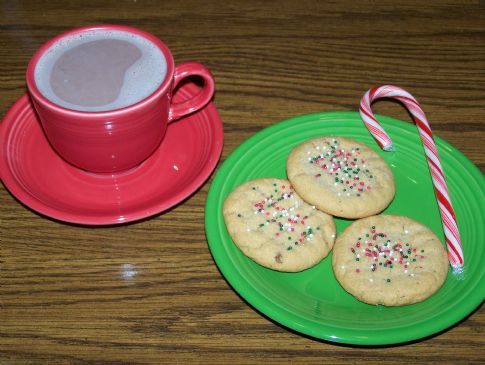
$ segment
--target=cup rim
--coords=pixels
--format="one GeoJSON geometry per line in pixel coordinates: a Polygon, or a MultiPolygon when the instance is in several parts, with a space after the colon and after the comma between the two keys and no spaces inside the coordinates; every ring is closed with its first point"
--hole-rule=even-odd
{"type": "Polygon", "coordinates": [[[84,118],[113,117],[120,114],[123,114],[143,108],[154,100],[168,92],[171,85],[175,67],[173,57],[168,47],[159,39],[150,33],[144,31],[130,26],[111,24],[98,24],[81,27],[78,27],[62,33],[44,43],[34,54],[28,63],[26,77],[27,87],[30,94],[36,101],[58,112],[84,118]],[[39,90],[35,81],[35,69],[38,62],[42,55],[58,41],[68,36],[89,31],[95,31],[98,30],[112,30],[130,32],[147,39],[156,45],[162,52],[165,58],[167,67],[165,78],[157,89],[145,98],[135,103],[122,108],[104,111],[83,111],[71,109],[55,104],[44,96],[39,90]]]}

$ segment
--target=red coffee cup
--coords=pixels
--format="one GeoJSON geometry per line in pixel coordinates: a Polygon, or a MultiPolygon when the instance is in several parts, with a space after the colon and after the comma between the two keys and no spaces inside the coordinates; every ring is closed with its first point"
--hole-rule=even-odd
{"type": "Polygon", "coordinates": [[[168,124],[205,106],[212,98],[214,91],[214,80],[207,68],[197,62],[187,62],[175,66],[172,54],[166,45],[155,36],[135,28],[117,25],[96,25],[75,29],[57,36],[42,46],[34,55],[27,68],[27,86],[34,106],[46,136],[53,148],[64,160],[77,167],[95,173],[109,173],[123,171],[137,166],[152,154],[162,142],[168,124]],[[148,96],[130,105],[112,110],[96,111],[77,110],[63,106],[50,100],[39,90],[35,76],[36,66],[43,55],[61,42],[75,37],[91,35],[96,33],[103,34],[124,32],[149,41],[162,53],[166,63],[165,76],[159,86],[148,96]],[[199,93],[192,98],[180,103],[172,103],[172,94],[177,85],[183,80],[192,76],[203,78],[203,85],[199,93]]]}

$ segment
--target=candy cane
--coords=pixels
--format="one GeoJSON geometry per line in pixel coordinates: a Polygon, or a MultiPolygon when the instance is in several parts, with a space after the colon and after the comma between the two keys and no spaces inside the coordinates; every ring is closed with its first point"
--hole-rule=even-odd
{"type": "Polygon", "coordinates": [[[371,89],[367,91],[361,100],[359,109],[362,120],[381,148],[386,151],[393,151],[394,147],[390,138],[376,119],[371,109],[371,103],[375,100],[381,98],[393,98],[398,100],[404,104],[412,115],[415,122],[418,128],[421,140],[423,144],[428,164],[431,174],[438,204],[442,220],[448,252],[448,258],[451,265],[455,270],[459,270],[463,268],[464,260],[459,233],[454,212],[449,195],[442,167],[440,161],[431,129],[423,111],[415,98],[408,92],[398,87],[390,85],[383,85],[371,89]]]}

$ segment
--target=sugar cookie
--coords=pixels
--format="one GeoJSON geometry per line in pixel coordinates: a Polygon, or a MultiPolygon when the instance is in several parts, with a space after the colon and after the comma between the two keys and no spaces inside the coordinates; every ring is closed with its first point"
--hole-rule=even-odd
{"type": "Polygon", "coordinates": [[[264,178],[249,181],[235,188],[226,199],[223,206],[223,214],[228,231],[234,242],[244,254],[261,265],[278,271],[297,272],[313,266],[321,261],[329,252],[333,246],[336,230],[333,217],[304,202],[298,195],[287,180],[272,178],[264,178]]]}
{"type": "Polygon", "coordinates": [[[440,241],[429,228],[407,217],[392,215],[378,215],[357,220],[347,227],[337,239],[333,250],[332,263],[335,276],[344,289],[361,301],[371,304],[382,304],[388,306],[397,306],[415,303],[426,299],[438,290],[444,282],[448,271],[448,264],[447,255],[440,241]]]}
{"type": "Polygon", "coordinates": [[[325,136],[315,138],[305,141],[293,149],[290,153],[287,160],[287,175],[297,193],[308,203],[329,214],[340,217],[355,219],[377,214],[387,207],[394,197],[395,191],[394,177],[387,163],[371,148],[361,143],[346,138],[325,136]]]}

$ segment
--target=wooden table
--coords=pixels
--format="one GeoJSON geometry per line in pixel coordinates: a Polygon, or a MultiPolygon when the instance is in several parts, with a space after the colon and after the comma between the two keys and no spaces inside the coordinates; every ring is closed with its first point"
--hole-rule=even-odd
{"type": "MultiPolygon", "coordinates": [[[[260,130],[292,116],[320,111],[357,110],[359,99],[368,88],[385,82],[400,85],[418,97],[436,134],[453,144],[485,172],[485,5],[478,1],[337,2],[299,1],[188,1],[166,2],[137,0],[123,1],[26,1],[0,0],[0,115],[4,115],[12,104],[26,91],[24,77],[28,59],[43,42],[66,29],[96,23],[117,23],[139,27],[163,39],[173,51],[176,62],[199,60],[211,69],[218,85],[214,102],[224,123],[224,145],[221,162],[241,143],[260,130]]],[[[308,338],[276,324],[253,309],[229,287],[212,260],[204,233],[204,205],[213,175],[192,197],[167,212],[136,223],[115,227],[91,228],[61,223],[44,217],[24,207],[0,184],[0,364],[35,364],[286,363],[420,363],[448,363],[471,364],[485,361],[485,309],[481,307],[454,327],[427,339],[399,346],[366,348],[340,345],[308,338]],[[121,275],[128,266],[131,275],[121,275]]],[[[374,107],[375,112],[412,122],[404,108],[394,102],[379,102],[374,107]]]]}

